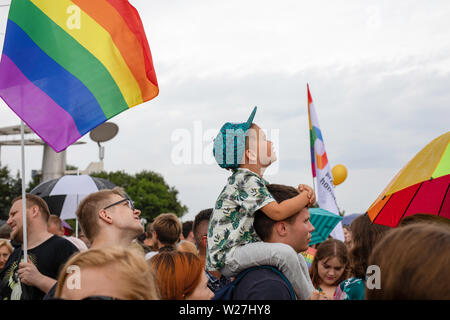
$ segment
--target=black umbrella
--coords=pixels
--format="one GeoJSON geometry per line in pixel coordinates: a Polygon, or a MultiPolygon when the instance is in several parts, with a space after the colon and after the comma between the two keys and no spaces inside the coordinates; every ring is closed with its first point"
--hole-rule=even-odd
{"type": "Polygon", "coordinates": [[[42,197],[48,205],[51,213],[60,216],[63,220],[76,218],[75,213],[77,207],[80,201],[89,194],[104,189],[111,189],[115,187],[115,184],[105,179],[94,177],[87,175],[81,175],[77,176],[73,175],[67,175],[60,178],[49,180],[42,183],[29,192],[42,197]]]}

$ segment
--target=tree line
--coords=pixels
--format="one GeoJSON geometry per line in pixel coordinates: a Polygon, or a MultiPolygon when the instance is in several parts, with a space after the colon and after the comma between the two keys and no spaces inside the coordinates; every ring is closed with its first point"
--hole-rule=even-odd
{"type": "MultiPolygon", "coordinates": [[[[123,171],[103,172],[91,174],[92,177],[98,177],[108,180],[117,186],[122,187],[125,191],[135,203],[135,207],[141,210],[141,217],[151,221],[161,213],[171,212],[181,217],[189,209],[178,200],[178,190],[174,187],[167,184],[162,175],[153,171],[145,170],[133,175],[123,171]]],[[[6,220],[8,215],[11,204],[11,200],[20,195],[21,195],[21,179],[19,173],[14,176],[6,166],[0,168],[0,219],[6,220]]],[[[40,183],[40,177],[35,174],[25,190],[29,192],[40,183]]],[[[69,171],[77,168],[73,166],[68,166],[69,171]]]]}

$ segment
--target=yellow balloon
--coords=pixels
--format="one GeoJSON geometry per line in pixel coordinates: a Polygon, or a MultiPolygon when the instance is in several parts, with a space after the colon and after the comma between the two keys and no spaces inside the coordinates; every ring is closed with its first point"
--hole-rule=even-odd
{"type": "Polygon", "coordinates": [[[336,186],[344,182],[347,176],[347,170],[345,166],[341,164],[338,164],[332,168],[333,182],[334,185],[336,186]]]}

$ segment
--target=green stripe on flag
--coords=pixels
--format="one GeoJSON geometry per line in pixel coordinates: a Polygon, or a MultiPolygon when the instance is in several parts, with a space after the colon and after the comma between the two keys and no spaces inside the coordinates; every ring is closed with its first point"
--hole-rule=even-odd
{"type": "Polygon", "coordinates": [[[108,119],[129,108],[120,90],[108,71],[101,62],[97,59],[79,43],[70,36],[50,19],[38,8],[28,0],[14,0],[11,4],[9,18],[22,28],[28,35],[45,53],[78,79],[90,90],[97,100],[105,115],[108,119]],[[40,28],[34,28],[37,24],[40,28]]]}

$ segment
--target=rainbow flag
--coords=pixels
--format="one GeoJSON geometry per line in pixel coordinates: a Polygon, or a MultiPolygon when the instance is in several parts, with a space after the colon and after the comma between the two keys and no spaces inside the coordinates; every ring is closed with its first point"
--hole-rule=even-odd
{"type": "Polygon", "coordinates": [[[140,17],[136,9],[126,0],[12,0],[8,18],[5,40],[0,65],[0,96],[13,111],[37,134],[58,153],[63,150],[94,128],[123,111],[156,97],[159,90],[150,50],[140,17]]]}
{"type": "Polygon", "coordinates": [[[308,247],[308,248],[306,251],[302,252],[301,253],[305,259],[305,260],[307,264],[308,268],[310,268],[312,264],[317,251],[317,250],[311,247],[308,247]]]}
{"type": "MultiPolygon", "coordinates": [[[[309,124],[310,132],[310,138],[311,158],[313,178],[317,176],[317,191],[319,207],[328,211],[339,216],[339,212],[334,193],[334,188],[333,179],[325,148],[323,137],[319,124],[313,101],[311,95],[308,83],[307,87],[309,124]]],[[[339,240],[344,241],[344,236],[341,222],[340,221],[331,233],[332,237],[339,240]]]]}

